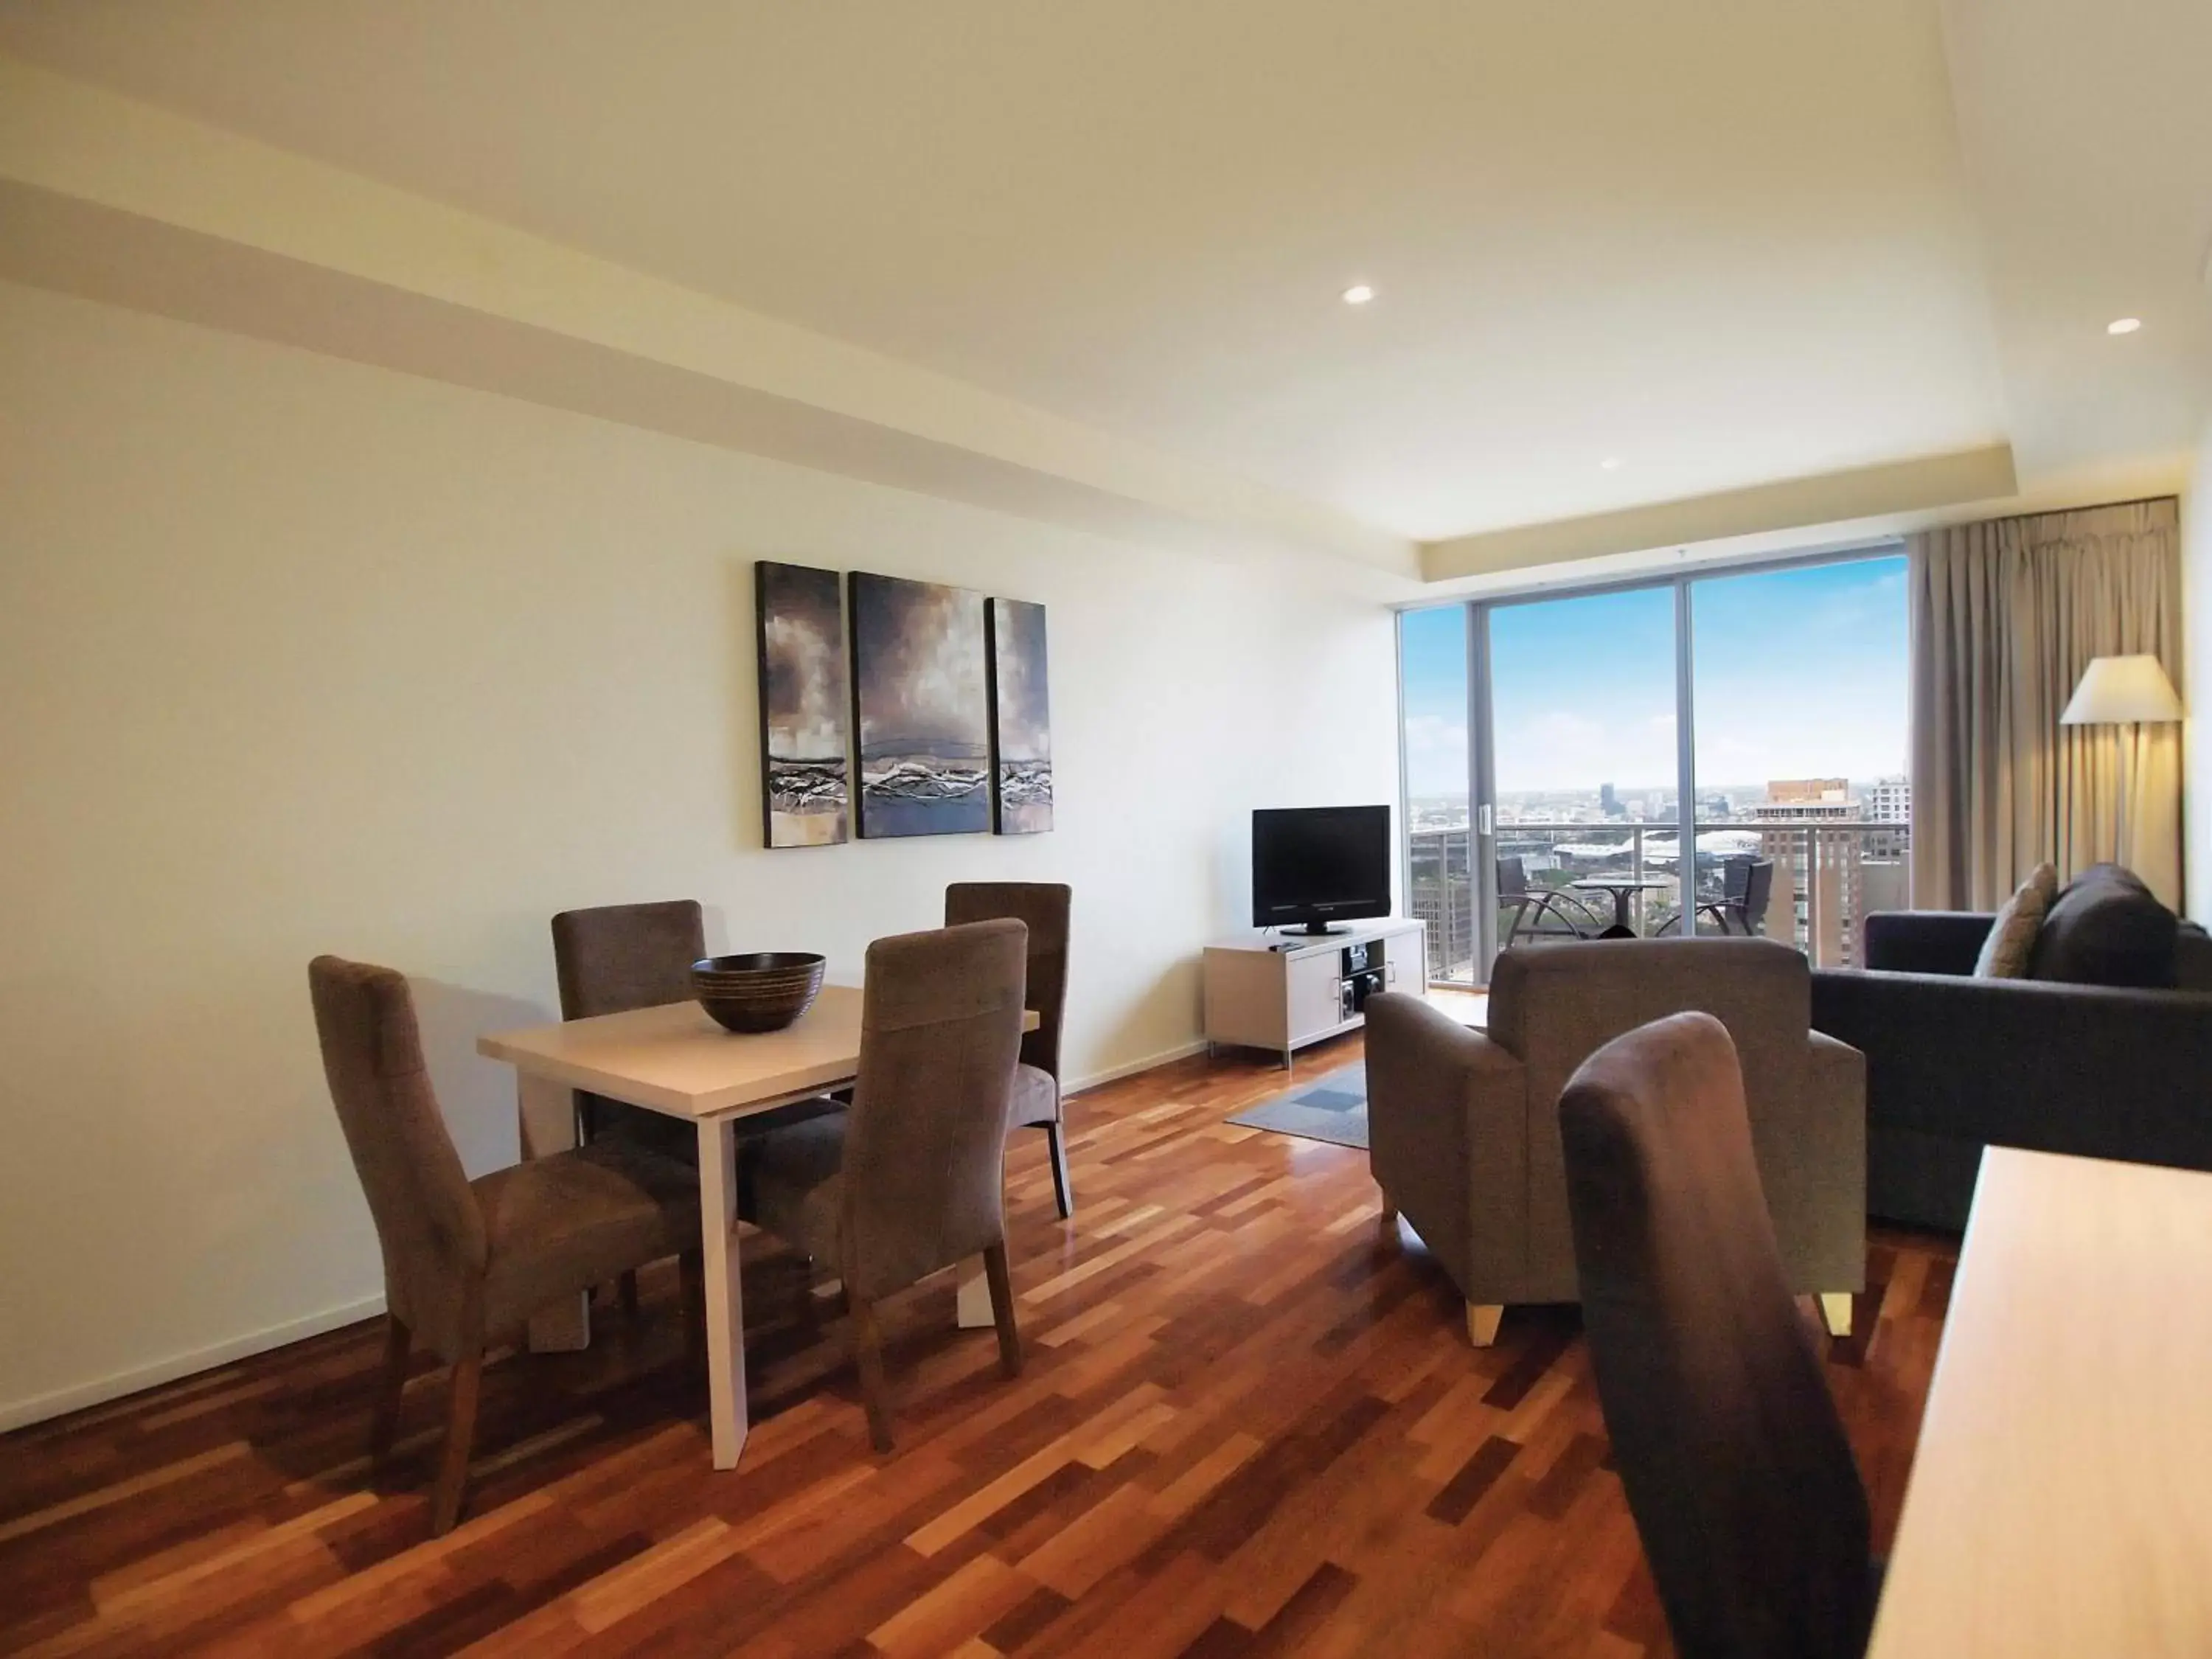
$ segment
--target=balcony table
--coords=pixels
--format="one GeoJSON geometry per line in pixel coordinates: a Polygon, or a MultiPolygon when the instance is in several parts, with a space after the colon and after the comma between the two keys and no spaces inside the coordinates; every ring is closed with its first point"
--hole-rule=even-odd
{"type": "Polygon", "coordinates": [[[2212,1174],[1990,1146],[1984,1155],[1868,1659],[2028,1659],[2092,1655],[2165,1659],[2212,1652],[2212,1174]]]}
{"type": "Polygon", "coordinates": [[[1613,895],[1614,908],[1613,932],[1601,937],[1636,937],[1636,931],[1630,921],[1631,895],[1643,891],[1664,890],[1674,884],[1671,880],[1620,877],[1591,876],[1575,878],[1567,884],[1574,890],[1609,890],[1613,895]]]}
{"type": "MultiPolygon", "coordinates": [[[[577,1123],[571,1091],[583,1090],[694,1123],[698,1139],[714,1467],[735,1468],[747,1436],[734,1171],[735,1126],[738,1120],[848,1085],[858,1075],[863,996],[858,987],[828,985],[801,1019],[781,1031],[750,1036],[729,1033],[690,1001],[482,1036],[477,1051],[516,1067],[522,1155],[542,1158],[575,1146],[577,1123]]],[[[530,1334],[532,1349],[581,1348],[589,1341],[584,1299],[533,1319],[530,1334]]],[[[1040,1017],[1029,1010],[1024,1030],[1036,1030],[1040,1017]]]]}

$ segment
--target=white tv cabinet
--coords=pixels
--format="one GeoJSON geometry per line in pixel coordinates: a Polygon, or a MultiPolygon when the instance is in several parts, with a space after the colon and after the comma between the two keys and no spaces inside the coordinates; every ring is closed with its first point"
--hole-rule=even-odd
{"type": "Polygon", "coordinates": [[[1230,1043],[1279,1052],[1289,1071],[1297,1048],[1359,1028],[1364,1023],[1358,1005],[1371,988],[1422,993],[1426,989],[1425,926],[1420,921],[1393,918],[1343,925],[1342,931],[1322,936],[1253,932],[1206,945],[1203,962],[1204,1030],[1209,1047],[1230,1043]]]}

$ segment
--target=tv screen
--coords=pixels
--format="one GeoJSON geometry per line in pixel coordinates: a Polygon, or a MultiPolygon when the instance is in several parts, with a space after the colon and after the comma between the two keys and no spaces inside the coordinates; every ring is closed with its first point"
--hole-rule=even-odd
{"type": "Polygon", "coordinates": [[[1254,922],[1260,927],[1304,923],[1310,931],[1321,931],[1328,921],[1386,916],[1390,913],[1390,808],[1376,806],[1257,810],[1253,814],[1254,922]]]}

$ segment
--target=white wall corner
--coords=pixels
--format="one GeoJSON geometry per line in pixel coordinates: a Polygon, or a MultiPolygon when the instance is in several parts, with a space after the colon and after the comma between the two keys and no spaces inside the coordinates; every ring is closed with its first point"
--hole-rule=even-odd
{"type": "Polygon", "coordinates": [[[2184,702],[2190,716],[2185,726],[2183,793],[2185,910],[2193,920],[2212,927],[2212,417],[2208,417],[2200,438],[2193,472],[2182,494],[2184,641],[2184,702]]]}

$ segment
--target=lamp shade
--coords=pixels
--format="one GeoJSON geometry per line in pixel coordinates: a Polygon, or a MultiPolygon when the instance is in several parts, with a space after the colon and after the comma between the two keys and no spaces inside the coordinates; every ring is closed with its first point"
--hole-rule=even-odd
{"type": "Polygon", "coordinates": [[[2171,722],[2184,719],[2184,710],[2169,678],[2154,655],[2139,654],[2095,658],[2088,665],[2059,721],[2070,726],[2143,722],[2171,722]]]}

